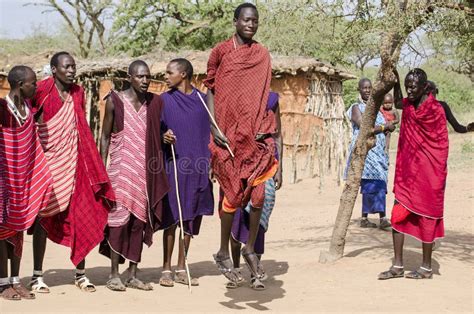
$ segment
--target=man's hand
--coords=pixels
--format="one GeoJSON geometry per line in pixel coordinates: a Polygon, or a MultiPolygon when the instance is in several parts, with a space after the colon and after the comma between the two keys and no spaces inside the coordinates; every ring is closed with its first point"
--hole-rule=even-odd
{"type": "Polygon", "coordinates": [[[214,127],[212,127],[211,130],[212,136],[213,134],[214,141],[217,145],[221,147],[226,148],[226,143],[228,146],[229,142],[228,139],[222,134],[221,136],[220,132],[214,127]]]}
{"type": "Polygon", "coordinates": [[[279,190],[281,188],[283,181],[282,176],[282,172],[280,166],[274,176],[275,186],[275,190],[279,190]]]}
{"type": "Polygon", "coordinates": [[[217,181],[214,175],[214,173],[212,169],[212,167],[210,167],[209,170],[208,176],[210,181],[213,183],[216,183],[217,181]]]}
{"type": "Polygon", "coordinates": [[[176,142],[176,137],[171,129],[168,129],[163,135],[163,142],[166,144],[175,144],[176,142]]]}

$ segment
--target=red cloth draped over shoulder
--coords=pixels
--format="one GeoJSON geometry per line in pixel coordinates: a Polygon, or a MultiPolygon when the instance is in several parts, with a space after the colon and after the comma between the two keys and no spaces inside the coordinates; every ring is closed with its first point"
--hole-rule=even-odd
{"type": "MultiPolygon", "coordinates": [[[[110,205],[107,200],[114,201],[115,197],[112,187],[103,163],[98,152],[96,145],[86,119],[85,108],[84,90],[79,86],[74,84],[71,88],[70,93],[74,103],[74,109],[78,138],[78,155],[74,191],[67,211],[48,217],[41,218],[41,224],[47,232],[49,240],[71,248],[71,260],[75,266],[84,259],[90,251],[100,243],[103,238],[103,234],[107,221],[108,212],[110,205]]],[[[38,87],[34,101],[36,114],[42,114],[43,122],[46,123],[57,114],[63,104],[54,83],[54,78],[50,77],[38,83],[38,87]]]]}
{"type": "MultiPolygon", "coordinates": [[[[149,104],[147,110],[147,125],[146,146],[145,150],[147,166],[147,190],[150,209],[150,213],[154,214],[149,217],[153,230],[157,231],[162,221],[162,201],[164,197],[169,190],[169,185],[164,167],[161,134],[161,114],[163,107],[163,102],[160,96],[152,93],[147,93],[147,101],[149,104]]],[[[144,242],[148,245],[151,245],[151,239],[146,238],[144,242]]]]}
{"type": "MultiPolygon", "coordinates": [[[[164,197],[169,190],[169,185],[164,167],[161,136],[161,115],[164,104],[160,96],[153,93],[147,93],[146,97],[147,113],[147,121],[146,144],[145,151],[147,167],[146,172],[147,189],[149,205],[149,221],[152,228],[156,231],[160,226],[162,219],[162,201],[164,197]]],[[[110,95],[115,106],[115,124],[118,132],[122,131],[124,127],[124,105],[121,99],[115,91],[111,91],[110,95]]],[[[150,246],[152,242],[151,238],[147,232],[145,234],[145,243],[150,246]]]]}
{"type": "MultiPolygon", "coordinates": [[[[28,229],[32,226],[38,213],[43,210],[48,202],[52,188],[52,179],[42,147],[38,139],[33,119],[30,113],[23,125],[19,125],[13,114],[7,108],[7,102],[0,98],[0,240],[8,239],[16,234],[28,229]]],[[[19,243],[13,239],[13,243],[19,243]]]]}
{"type": "Polygon", "coordinates": [[[218,146],[212,140],[209,146],[212,155],[211,160],[211,165],[215,175],[224,191],[225,196],[232,207],[241,207],[249,199],[254,180],[269,171],[274,164],[274,153],[275,147],[268,140],[264,143],[255,141],[257,133],[274,133],[276,129],[274,113],[266,110],[270,88],[271,74],[271,64],[270,55],[267,49],[255,41],[249,44],[234,46],[233,38],[219,44],[213,49],[209,58],[205,85],[214,92],[216,122],[222,131],[229,140],[231,148],[235,155],[233,160],[227,150],[218,146]]]}
{"type": "MultiPolygon", "coordinates": [[[[84,92],[83,88],[79,85],[73,84],[71,88],[70,93],[74,102],[74,108],[79,138],[78,152],[83,156],[86,165],[87,175],[96,197],[102,197],[112,201],[116,199],[104,165],[99,154],[93,137],[86,119],[84,92]]],[[[47,122],[61,109],[62,103],[59,94],[54,84],[54,78],[50,77],[38,83],[35,99],[35,104],[34,111],[37,113],[42,111],[43,117],[43,122],[47,122]]]]}
{"type": "Polygon", "coordinates": [[[396,200],[408,210],[422,216],[438,219],[443,217],[444,205],[444,197],[447,174],[447,163],[449,148],[448,132],[446,122],[446,118],[443,108],[431,94],[417,109],[407,99],[403,99],[403,109],[398,146],[394,184],[394,192],[396,200]]]}

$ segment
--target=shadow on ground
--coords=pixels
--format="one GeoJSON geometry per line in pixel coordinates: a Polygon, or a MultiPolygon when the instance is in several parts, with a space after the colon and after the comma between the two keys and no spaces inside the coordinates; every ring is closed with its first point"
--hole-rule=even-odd
{"type": "MultiPolygon", "coordinates": [[[[353,258],[362,254],[366,257],[377,259],[391,258],[393,255],[392,238],[392,234],[391,230],[369,229],[360,228],[358,225],[359,219],[352,219],[346,238],[345,257],[349,257],[353,258]]],[[[447,230],[445,232],[446,236],[438,242],[442,245],[433,252],[433,258],[440,260],[452,259],[471,264],[474,264],[474,258],[473,254],[474,244],[472,233],[447,230]]],[[[308,249],[317,249],[328,250],[333,225],[315,226],[305,226],[298,229],[304,232],[301,234],[307,234],[307,230],[311,232],[311,236],[303,238],[292,238],[274,241],[268,241],[267,244],[271,250],[275,250],[291,248],[308,249]]],[[[407,269],[411,268],[415,269],[421,264],[421,243],[410,236],[406,236],[404,250],[405,261],[407,269]]],[[[437,265],[433,265],[436,270],[437,265]]]]}
{"type": "MultiPolygon", "coordinates": [[[[51,287],[73,284],[74,282],[74,270],[72,269],[54,269],[46,270],[44,273],[45,282],[51,287]]],[[[193,277],[199,278],[206,276],[219,276],[220,273],[213,262],[209,261],[203,261],[201,262],[193,263],[189,265],[193,277]]],[[[109,278],[110,268],[105,266],[88,268],[86,267],[86,276],[97,286],[105,286],[109,278]]],[[[158,284],[161,275],[162,267],[139,268],[137,274],[138,278],[143,281],[158,284]]],[[[126,280],[128,277],[128,272],[127,270],[128,264],[120,264],[121,276],[122,280],[126,280]]],[[[21,279],[26,285],[31,277],[26,277],[21,279]]]]}
{"type": "Polygon", "coordinates": [[[269,277],[265,282],[266,290],[262,291],[256,291],[250,288],[249,284],[250,280],[249,275],[247,276],[246,281],[242,286],[236,289],[228,289],[224,296],[230,299],[229,301],[221,302],[219,303],[228,308],[236,310],[248,310],[249,308],[257,310],[271,310],[265,305],[276,299],[280,299],[284,297],[286,292],[283,288],[283,281],[275,278],[288,272],[289,266],[287,262],[281,262],[273,260],[263,260],[263,263],[265,270],[269,277]]]}
{"type": "MultiPolygon", "coordinates": [[[[288,263],[284,262],[277,262],[273,260],[263,260],[263,264],[269,277],[266,283],[268,289],[263,293],[268,295],[262,299],[256,298],[255,295],[256,291],[249,288],[248,285],[226,293],[226,296],[233,300],[223,303],[223,305],[233,308],[231,304],[235,304],[243,302],[250,302],[249,306],[259,309],[259,304],[267,303],[277,298],[282,298],[285,292],[282,288],[283,282],[275,279],[275,277],[284,274],[288,271],[288,263]]],[[[50,288],[54,287],[74,284],[74,269],[51,269],[44,272],[45,281],[50,288]]],[[[222,276],[218,270],[214,262],[210,261],[200,261],[189,265],[193,277],[198,278],[209,276],[222,276]]],[[[98,267],[86,268],[87,277],[97,286],[105,286],[108,280],[110,269],[109,267],[102,266],[98,267]]],[[[158,284],[161,275],[162,267],[150,267],[148,268],[139,268],[137,276],[141,281],[158,284]]],[[[122,280],[126,280],[128,273],[126,269],[129,264],[122,264],[120,267],[122,280]]],[[[21,280],[24,285],[28,284],[30,277],[25,277],[21,280]]]]}

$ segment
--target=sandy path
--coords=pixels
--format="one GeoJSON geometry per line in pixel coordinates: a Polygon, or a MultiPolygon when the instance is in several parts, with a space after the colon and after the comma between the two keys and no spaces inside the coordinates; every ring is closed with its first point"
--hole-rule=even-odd
{"type": "MultiPolygon", "coordinates": [[[[211,256],[218,248],[219,219],[215,216],[204,220],[201,234],[192,244],[189,258],[193,275],[200,277],[200,287],[196,287],[191,294],[181,285],[170,288],[163,288],[157,285],[161,269],[161,232],[155,236],[155,244],[149,249],[145,249],[140,277],[154,283],[154,292],[143,292],[130,290],[125,293],[113,293],[104,287],[108,275],[109,261],[94,251],[88,259],[88,275],[98,286],[98,292],[91,294],[82,293],[72,285],[73,272],[68,261],[68,250],[49,242],[45,262],[46,280],[51,286],[52,293],[48,295],[37,295],[37,300],[16,302],[0,301],[0,312],[117,312],[121,311],[132,312],[225,312],[235,310],[242,312],[261,310],[289,312],[321,312],[334,311],[353,312],[382,311],[473,312],[473,238],[474,180],[472,175],[474,167],[474,153],[461,153],[461,144],[474,140],[473,135],[451,135],[451,145],[450,168],[446,198],[446,237],[438,250],[434,252],[434,267],[436,275],[433,280],[415,281],[401,279],[382,282],[376,280],[376,275],[391,264],[391,232],[360,229],[354,219],[348,234],[345,257],[335,264],[323,265],[318,263],[319,253],[327,247],[338,205],[341,189],[329,177],[321,194],[317,191],[318,179],[304,180],[294,185],[286,185],[278,194],[277,206],[271,219],[264,264],[270,276],[265,292],[256,292],[245,286],[236,290],[226,290],[224,277],[220,276],[212,262],[211,256]]],[[[406,269],[415,269],[421,261],[421,251],[417,242],[409,239],[405,250],[406,269]]],[[[32,267],[31,236],[26,238],[21,276],[26,283],[32,267]]],[[[353,219],[360,215],[360,198],[354,211],[353,219]]],[[[393,203],[393,196],[389,194],[388,204],[393,203]]]]}

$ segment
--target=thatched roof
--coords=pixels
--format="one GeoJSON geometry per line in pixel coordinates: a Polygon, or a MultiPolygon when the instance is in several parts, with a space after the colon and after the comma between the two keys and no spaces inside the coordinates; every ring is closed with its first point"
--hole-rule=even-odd
{"type": "MultiPolygon", "coordinates": [[[[288,56],[272,55],[272,66],[274,74],[288,74],[295,75],[299,73],[312,73],[310,72],[322,73],[339,78],[344,80],[357,78],[353,74],[337,68],[331,65],[309,57],[292,57],[288,56]]],[[[205,74],[207,69],[207,61],[209,56],[210,50],[206,51],[183,51],[178,53],[166,52],[158,52],[148,54],[138,58],[148,62],[153,76],[163,75],[167,64],[171,59],[179,57],[187,58],[193,65],[195,74],[205,74]]],[[[128,65],[136,58],[124,57],[99,58],[94,58],[81,60],[76,58],[78,76],[88,76],[110,74],[126,72],[128,65]]],[[[31,67],[41,76],[44,66],[49,64],[49,61],[54,52],[49,51],[38,54],[27,56],[2,56],[0,63],[0,74],[5,75],[13,65],[21,64],[26,65],[31,67]]]]}

